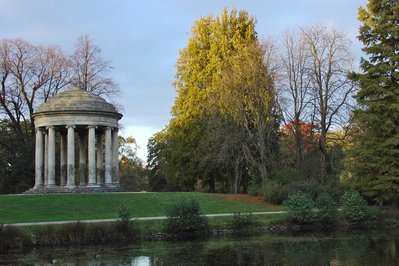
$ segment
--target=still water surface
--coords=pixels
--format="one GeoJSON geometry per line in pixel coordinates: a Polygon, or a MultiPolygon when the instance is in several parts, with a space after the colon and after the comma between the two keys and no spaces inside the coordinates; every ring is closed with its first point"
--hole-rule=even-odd
{"type": "Polygon", "coordinates": [[[399,229],[394,230],[372,231],[374,230],[327,233],[306,233],[286,236],[267,234],[260,234],[256,236],[213,238],[207,240],[168,242],[170,241],[151,241],[129,246],[115,247],[97,247],[83,248],[35,250],[24,253],[16,253],[0,254],[0,265],[48,265],[52,264],[59,265],[399,265],[399,229]]]}

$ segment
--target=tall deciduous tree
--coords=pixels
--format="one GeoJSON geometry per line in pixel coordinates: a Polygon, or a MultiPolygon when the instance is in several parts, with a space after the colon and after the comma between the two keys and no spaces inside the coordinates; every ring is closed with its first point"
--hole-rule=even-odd
{"type": "Polygon", "coordinates": [[[2,170],[0,172],[0,191],[6,193],[11,193],[24,191],[32,185],[33,177],[33,164],[34,124],[32,118],[33,113],[38,105],[63,88],[70,82],[69,61],[59,49],[55,47],[51,47],[35,46],[21,39],[5,39],[0,42],[0,136],[0,167],[2,170]]]}
{"type": "Polygon", "coordinates": [[[360,7],[359,12],[359,19],[362,23],[359,38],[364,44],[363,51],[369,56],[361,60],[362,73],[355,75],[360,83],[360,90],[357,96],[358,101],[362,107],[355,115],[364,133],[355,154],[355,163],[354,174],[360,182],[362,190],[369,196],[380,202],[387,200],[392,200],[394,208],[398,209],[399,194],[399,74],[399,0],[369,0],[366,8],[360,7]]]}
{"type": "Polygon", "coordinates": [[[240,50],[230,57],[226,59],[217,87],[212,95],[218,100],[214,103],[222,116],[226,116],[237,124],[237,126],[243,130],[243,139],[241,139],[240,144],[243,153],[248,164],[258,171],[261,181],[263,190],[269,177],[270,164],[273,160],[273,156],[276,146],[278,123],[276,108],[275,81],[275,75],[272,62],[273,47],[271,43],[266,43],[262,47],[258,42],[246,43],[240,50]]]}
{"type": "Polygon", "coordinates": [[[340,127],[348,121],[351,108],[351,98],[357,88],[352,80],[348,75],[353,70],[352,63],[353,60],[350,51],[350,40],[340,31],[334,28],[330,28],[325,26],[315,26],[302,29],[303,37],[310,54],[310,60],[309,73],[311,81],[312,97],[311,103],[314,110],[315,120],[320,126],[319,146],[320,154],[320,176],[322,185],[327,183],[327,146],[328,134],[331,129],[335,127],[340,127]]]}
{"type": "Polygon", "coordinates": [[[305,121],[311,120],[313,112],[310,107],[310,103],[312,99],[311,90],[311,80],[309,71],[310,63],[310,52],[307,46],[303,35],[298,32],[285,31],[282,37],[280,52],[280,78],[278,79],[279,105],[283,113],[282,117],[287,130],[290,130],[289,135],[293,136],[295,144],[295,162],[297,174],[302,179],[303,171],[304,150],[306,149],[306,143],[303,143],[303,132],[302,128],[305,121]]]}
{"type": "Polygon", "coordinates": [[[225,60],[241,48],[242,44],[256,39],[256,33],[254,27],[254,18],[249,16],[247,12],[243,10],[238,12],[234,9],[229,13],[226,8],[220,16],[214,17],[210,15],[195,22],[192,32],[186,47],[180,51],[180,55],[177,61],[177,70],[175,84],[177,95],[172,111],[173,117],[168,128],[167,139],[170,152],[168,162],[175,166],[176,179],[185,180],[183,189],[192,189],[197,179],[203,179],[206,174],[198,165],[202,165],[198,146],[205,134],[208,121],[211,114],[207,108],[209,100],[209,93],[215,89],[215,83],[219,79],[225,60]]]}
{"type": "Polygon", "coordinates": [[[73,85],[84,90],[92,92],[98,95],[111,96],[120,91],[113,79],[107,76],[109,72],[112,68],[110,62],[105,60],[101,55],[101,49],[95,45],[92,39],[88,35],[80,36],[77,42],[75,51],[71,58],[73,66],[74,74],[72,82],[73,85]]]}

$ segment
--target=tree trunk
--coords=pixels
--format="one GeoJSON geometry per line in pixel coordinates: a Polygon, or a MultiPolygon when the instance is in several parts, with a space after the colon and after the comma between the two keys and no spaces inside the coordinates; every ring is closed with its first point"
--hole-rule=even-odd
{"type": "Polygon", "coordinates": [[[236,159],[234,163],[234,193],[237,194],[239,190],[240,184],[241,175],[240,170],[240,163],[239,159],[236,159]]]}
{"type": "Polygon", "coordinates": [[[295,148],[296,168],[297,174],[300,180],[302,180],[303,175],[302,164],[302,138],[300,132],[295,132],[295,148]]]}
{"type": "Polygon", "coordinates": [[[263,163],[259,165],[259,169],[261,177],[262,187],[263,192],[265,190],[268,177],[268,173],[266,163],[263,163]]]}
{"type": "Polygon", "coordinates": [[[319,143],[320,151],[320,173],[321,183],[322,185],[326,185],[327,183],[327,174],[326,159],[327,155],[326,144],[326,138],[325,134],[322,133],[320,137],[319,143]]]}
{"type": "Polygon", "coordinates": [[[209,181],[209,191],[212,193],[216,192],[215,191],[215,179],[213,175],[211,173],[209,181]]]}
{"type": "Polygon", "coordinates": [[[394,199],[392,202],[392,209],[395,214],[398,213],[399,205],[399,199],[394,199]]]}
{"type": "Polygon", "coordinates": [[[248,173],[246,169],[244,169],[242,177],[242,181],[243,187],[242,193],[247,194],[248,192],[248,173]]]}

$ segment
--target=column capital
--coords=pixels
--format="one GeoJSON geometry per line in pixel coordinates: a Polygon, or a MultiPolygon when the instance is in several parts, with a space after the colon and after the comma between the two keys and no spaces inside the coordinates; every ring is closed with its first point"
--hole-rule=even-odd
{"type": "Polygon", "coordinates": [[[43,132],[43,128],[39,127],[36,127],[35,130],[36,133],[43,132]]]}
{"type": "Polygon", "coordinates": [[[68,129],[69,128],[73,128],[73,129],[77,127],[74,125],[67,125],[64,127],[68,129]]]}
{"type": "Polygon", "coordinates": [[[94,125],[90,125],[86,127],[89,129],[92,128],[96,129],[99,127],[94,125]]]}
{"type": "Polygon", "coordinates": [[[53,129],[55,127],[52,125],[48,126],[46,126],[46,129],[53,129]]]}

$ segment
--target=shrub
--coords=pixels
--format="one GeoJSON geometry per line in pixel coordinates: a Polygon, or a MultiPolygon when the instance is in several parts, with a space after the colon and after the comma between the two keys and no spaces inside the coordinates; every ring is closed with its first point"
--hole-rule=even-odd
{"type": "Polygon", "coordinates": [[[259,223],[257,219],[250,213],[234,213],[231,220],[229,224],[229,227],[234,231],[240,231],[253,229],[255,227],[259,225],[259,223]]]}
{"type": "Polygon", "coordinates": [[[330,223],[335,221],[337,217],[337,207],[338,207],[336,202],[327,192],[323,192],[316,198],[315,202],[315,206],[317,210],[316,215],[317,220],[322,223],[330,223]]]}
{"type": "Polygon", "coordinates": [[[288,194],[292,194],[298,192],[304,193],[309,195],[312,199],[315,199],[320,191],[322,190],[322,188],[317,182],[313,181],[297,181],[299,182],[294,182],[288,185],[287,184],[287,188],[288,194]]]}
{"type": "Polygon", "coordinates": [[[58,234],[57,234],[59,239],[62,244],[71,245],[78,245],[87,242],[86,238],[87,224],[82,223],[78,221],[78,222],[69,223],[64,225],[59,229],[58,234]]]}
{"type": "Polygon", "coordinates": [[[15,249],[22,249],[27,248],[33,246],[33,241],[31,236],[23,231],[19,228],[12,226],[5,226],[0,224],[0,251],[15,249]]]}
{"type": "Polygon", "coordinates": [[[140,235],[140,231],[138,226],[135,220],[133,219],[132,218],[130,213],[128,209],[125,205],[121,205],[119,209],[119,216],[118,214],[119,219],[118,220],[114,226],[115,228],[110,231],[114,232],[113,238],[118,240],[118,241],[123,243],[130,242],[131,242],[137,239],[140,235]]]}
{"type": "Polygon", "coordinates": [[[367,218],[368,210],[367,206],[367,202],[364,199],[360,194],[359,192],[355,191],[346,191],[342,197],[341,202],[341,206],[343,214],[346,220],[350,222],[354,222],[355,223],[360,222],[367,218]]]}
{"type": "Polygon", "coordinates": [[[278,183],[274,181],[269,181],[266,185],[266,187],[263,193],[263,197],[265,201],[274,204],[281,204],[287,199],[288,195],[288,191],[287,186],[281,185],[278,183]]]}
{"type": "Polygon", "coordinates": [[[58,239],[59,237],[59,235],[54,225],[47,225],[43,227],[41,227],[39,228],[36,233],[36,240],[37,238],[36,244],[40,246],[46,246],[53,245],[53,246],[57,245],[62,241],[58,239]]]}
{"type": "Polygon", "coordinates": [[[297,171],[295,168],[285,168],[287,169],[282,169],[273,173],[273,174],[271,177],[271,179],[276,181],[281,184],[285,185],[289,184],[298,180],[297,171]]]}
{"type": "Polygon", "coordinates": [[[284,209],[287,213],[288,219],[292,222],[296,224],[302,224],[311,223],[315,221],[314,203],[310,195],[302,192],[296,192],[289,195],[287,199],[283,204],[284,209]]]}
{"type": "Polygon", "coordinates": [[[376,206],[370,206],[372,207],[368,207],[367,216],[369,220],[369,221],[374,222],[378,222],[380,219],[382,214],[380,208],[376,206]]]}
{"type": "Polygon", "coordinates": [[[250,180],[248,183],[248,194],[254,196],[259,196],[261,192],[261,185],[255,181],[254,180],[250,180]]]}
{"type": "Polygon", "coordinates": [[[209,225],[207,217],[203,216],[200,209],[198,200],[186,198],[177,203],[168,207],[166,213],[167,218],[164,223],[163,227],[164,231],[169,234],[173,234],[179,236],[196,236],[203,235],[207,233],[209,229],[209,225]]]}

